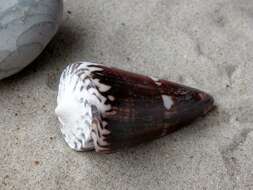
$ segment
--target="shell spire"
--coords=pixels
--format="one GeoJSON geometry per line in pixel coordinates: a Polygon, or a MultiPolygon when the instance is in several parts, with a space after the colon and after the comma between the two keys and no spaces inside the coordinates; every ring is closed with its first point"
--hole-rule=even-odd
{"type": "Polygon", "coordinates": [[[68,145],[73,149],[77,151],[85,151],[94,149],[98,152],[110,153],[118,150],[122,148],[138,144],[164,136],[190,123],[198,117],[206,114],[214,108],[214,101],[212,97],[206,93],[199,90],[168,81],[145,76],[109,67],[99,64],[81,62],[69,65],[63,72],[61,76],[57,101],[56,113],[61,124],[61,130],[68,145]]]}

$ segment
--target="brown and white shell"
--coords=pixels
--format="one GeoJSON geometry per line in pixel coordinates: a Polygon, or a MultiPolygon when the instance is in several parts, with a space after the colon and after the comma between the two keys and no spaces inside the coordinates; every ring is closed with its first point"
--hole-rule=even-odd
{"type": "Polygon", "coordinates": [[[171,82],[141,75],[114,68],[110,68],[100,64],[82,62],[72,64],[63,71],[60,81],[56,112],[62,125],[61,130],[68,145],[73,149],[77,151],[85,151],[94,149],[98,152],[110,153],[125,147],[135,145],[164,136],[188,124],[198,117],[207,114],[214,106],[212,97],[206,93],[195,89],[171,82]]]}

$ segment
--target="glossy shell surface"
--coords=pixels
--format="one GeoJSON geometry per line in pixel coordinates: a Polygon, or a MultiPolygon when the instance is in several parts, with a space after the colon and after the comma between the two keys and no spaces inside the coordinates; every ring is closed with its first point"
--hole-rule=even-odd
{"type": "Polygon", "coordinates": [[[75,150],[80,151],[94,149],[99,152],[110,153],[122,148],[138,144],[161,137],[182,127],[191,122],[198,117],[207,114],[213,107],[213,98],[206,93],[198,90],[168,81],[132,73],[114,68],[110,68],[103,65],[83,62],[70,65],[64,71],[61,77],[56,112],[62,125],[61,129],[65,137],[66,142],[75,150]]]}

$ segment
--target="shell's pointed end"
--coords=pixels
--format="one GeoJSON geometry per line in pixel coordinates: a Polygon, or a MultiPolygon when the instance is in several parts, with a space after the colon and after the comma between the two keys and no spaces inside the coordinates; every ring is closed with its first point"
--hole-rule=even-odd
{"type": "Polygon", "coordinates": [[[188,124],[190,123],[199,117],[203,117],[207,115],[207,114],[215,109],[214,99],[212,96],[205,92],[197,90],[192,90],[189,94],[189,95],[184,97],[185,99],[184,103],[183,104],[179,103],[175,105],[175,107],[177,111],[177,117],[179,122],[178,124],[182,126],[184,126],[184,124],[188,124]]]}
{"type": "Polygon", "coordinates": [[[201,100],[199,101],[203,102],[203,116],[204,116],[215,109],[216,107],[214,99],[212,96],[204,92],[200,93],[199,94],[201,100]]]}

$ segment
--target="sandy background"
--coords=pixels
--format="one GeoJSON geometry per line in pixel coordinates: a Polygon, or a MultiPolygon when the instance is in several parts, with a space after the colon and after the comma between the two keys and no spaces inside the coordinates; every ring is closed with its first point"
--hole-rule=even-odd
{"type": "Polygon", "coordinates": [[[69,0],[65,2],[64,20],[59,32],[43,53],[34,63],[17,75],[0,82],[0,189],[44,190],[109,189],[151,189],[201,189],[205,190],[228,189],[253,189],[253,74],[253,0],[147,0],[143,1],[133,0],[69,0]],[[214,96],[218,109],[205,118],[198,121],[186,128],[159,140],[111,155],[102,155],[94,153],[76,153],[66,145],[61,135],[58,122],[54,114],[59,74],[67,64],[80,60],[102,63],[106,65],[178,82],[207,91],[214,96]]]}

